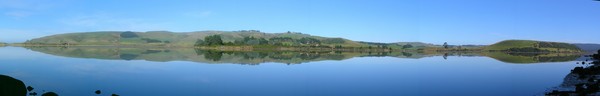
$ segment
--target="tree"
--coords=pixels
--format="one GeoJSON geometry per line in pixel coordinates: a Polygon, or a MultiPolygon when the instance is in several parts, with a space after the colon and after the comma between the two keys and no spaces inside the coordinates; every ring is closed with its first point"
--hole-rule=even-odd
{"type": "Polygon", "coordinates": [[[195,44],[195,46],[205,46],[208,44],[206,42],[200,39],[198,39],[195,44]]]}
{"type": "Polygon", "coordinates": [[[136,33],[129,31],[127,31],[120,34],[121,39],[122,38],[132,38],[139,37],[136,33]]]}
{"type": "Polygon", "coordinates": [[[414,47],[410,44],[406,44],[408,45],[404,45],[403,44],[402,49],[410,48],[414,47]]]}
{"type": "Polygon", "coordinates": [[[224,45],[223,40],[222,40],[220,35],[211,35],[213,36],[209,36],[205,37],[205,40],[204,40],[206,43],[206,45],[211,46],[220,45],[224,45]]]}
{"type": "Polygon", "coordinates": [[[443,44],[444,48],[448,49],[449,47],[448,43],[446,42],[443,44]]]}
{"type": "Polygon", "coordinates": [[[320,40],[318,40],[314,38],[304,37],[305,38],[301,38],[301,39],[297,41],[303,44],[320,44],[321,43],[320,40]]]}
{"type": "Polygon", "coordinates": [[[333,48],[340,49],[344,47],[341,45],[337,45],[333,48]]]}
{"type": "Polygon", "coordinates": [[[261,38],[257,40],[259,41],[259,45],[265,45],[269,44],[269,40],[268,42],[265,38],[261,38]]]}

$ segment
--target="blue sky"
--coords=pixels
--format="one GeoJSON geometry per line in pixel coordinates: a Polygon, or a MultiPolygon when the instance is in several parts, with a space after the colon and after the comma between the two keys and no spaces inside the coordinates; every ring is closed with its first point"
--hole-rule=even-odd
{"type": "Polygon", "coordinates": [[[446,42],[453,44],[491,44],[501,40],[514,39],[524,39],[578,43],[600,43],[600,2],[592,0],[0,0],[0,42],[22,42],[29,39],[55,34],[76,32],[97,31],[151,31],[164,30],[182,32],[208,30],[222,30],[226,31],[245,30],[257,30],[274,33],[292,31],[327,37],[341,37],[359,41],[386,42],[406,42],[415,41],[439,44],[446,42]]]}

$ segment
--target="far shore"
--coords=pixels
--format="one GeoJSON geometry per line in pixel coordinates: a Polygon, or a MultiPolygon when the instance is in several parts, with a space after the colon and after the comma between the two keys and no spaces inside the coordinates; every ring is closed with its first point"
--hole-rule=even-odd
{"type": "Polygon", "coordinates": [[[484,52],[491,52],[514,53],[568,53],[575,54],[586,53],[584,52],[511,52],[501,51],[483,50],[483,48],[464,48],[460,49],[456,48],[449,48],[429,47],[414,49],[405,49],[371,48],[372,49],[361,47],[350,47],[338,48],[326,47],[320,46],[322,47],[310,46],[180,46],[158,45],[58,45],[56,44],[52,45],[48,44],[46,45],[38,44],[32,45],[34,44],[26,44],[14,43],[12,44],[0,45],[1,46],[29,47],[92,47],[97,48],[101,47],[110,48],[133,48],[154,49],[158,48],[163,49],[191,49],[189,48],[196,49],[207,50],[230,51],[331,51],[354,52],[413,52],[444,53],[467,52],[471,53],[484,52]]]}

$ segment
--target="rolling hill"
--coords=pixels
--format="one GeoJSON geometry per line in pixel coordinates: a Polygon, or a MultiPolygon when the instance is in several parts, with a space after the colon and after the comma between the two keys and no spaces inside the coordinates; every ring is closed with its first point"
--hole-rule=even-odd
{"type": "Polygon", "coordinates": [[[251,31],[210,31],[184,32],[155,31],[145,32],[114,31],[94,32],[73,33],[53,35],[34,39],[26,41],[25,44],[58,45],[66,44],[73,45],[120,45],[143,46],[178,46],[185,47],[194,46],[195,42],[200,39],[204,39],[205,37],[213,35],[220,35],[224,42],[233,42],[236,40],[240,40],[246,37],[263,38],[268,39],[278,37],[288,37],[294,39],[309,38],[313,38],[324,41],[335,39],[342,41],[333,43],[329,42],[323,42],[324,44],[329,45],[338,44],[342,45],[355,46],[364,46],[364,44],[357,43],[346,39],[336,38],[328,38],[316,36],[312,36],[307,34],[295,33],[263,33],[259,31],[249,30],[251,31]]]}
{"type": "Polygon", "coordinates": [[[399,48],[404,44],[413,44],[417,46],[432,46],[432,44],[427,44],[418,42],[400,43],[373,43],[359,42],[341,38],[331,38],[293,32],[277,33],[266,33],[255,30],[243,30],[239,31],[207,31],[185,32],[154,31],[144,32],[116,31],[89,32],[61,34],[53,35],[29,40],[23,43],[26,45],[69,45],[92,46],[157,46],[180,47],[193,47],[198,40],[202,40],[206,37],[215,35],[219,35],[224,43],[232,43],[237,41],[241,41],[245,39],[252,38],[249,40],[279,40],[277,43],[294,46],[309,46],[309,45],[299,41],[306,40],[317,40],[319,46],[328,46],[333,47],[335,46],[352,47],[384,46],[394,48],[399,48]]]}
{"type": "Polygon", "coordinates": [[[572,44],[587,52],[591,52],[592,53],[597,52],[597,50],[600,50],[600,44],[588,44],[578,43],[574,43],[576,44],[572,44]]]}
{"type": "Polygon", "coordinates": [[[557,42],[536,41],[532,40],[505,40],[485,47],[484,50],[488,51],[492,51],[513,52],[582,52],[582,50],[578,47],[572,44],[557,42]]]}

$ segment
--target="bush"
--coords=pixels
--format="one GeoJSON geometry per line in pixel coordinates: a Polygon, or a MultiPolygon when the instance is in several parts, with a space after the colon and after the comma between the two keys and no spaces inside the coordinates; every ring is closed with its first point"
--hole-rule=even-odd
{"type": "Polygon", "coordinates": [[[403,44],[402,49],[410,48],[414,47],[410,44],[406,44],[408,45],[404,45],[403,44]]]}
{"type": "Polygon", "coordinates": [[[126,32],[124,32],[120,34],[120,37],[123,38],[134,38],[139,37],[136,33],[128,31],[126,32]]]}
{"type": "Polygon", "coordinates": [[[220,45],[224,45],[223,41],[220,35],[211,35],[213,36],[209,36],[205,37],[204,42],[207,44],[205,45],[211,46],[220,45]]]}
{"type": "Polygon", "coordinates": [[[538,43],[539,47],[544,48],[563,48],[573,50],[578,50],[580,49],[576,46],[574,46],[570,44],[564,43],[548,42],[540,42],[538,43]]]}
{"type": "Polygon", "coordinates": [[[331,39],[327,39],[323,40],[323,43],[332,44],[340,44],[345,43],[345,40],[341,38],[329,38],[331,39]]]}
{"type": "Polygon", "coordinates": [[[523,48],[511,48],[507,50],[504,51],[513,52],[551,52],[547,50],[541,50],[537,48],[530,47],[527,47],[523,48]]]}

